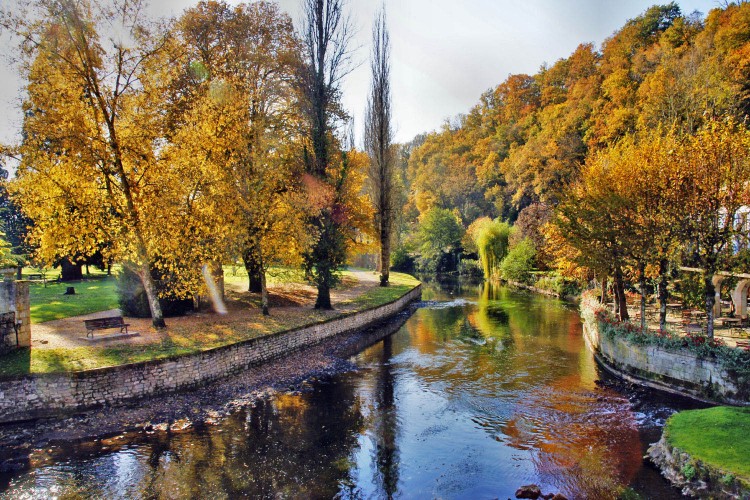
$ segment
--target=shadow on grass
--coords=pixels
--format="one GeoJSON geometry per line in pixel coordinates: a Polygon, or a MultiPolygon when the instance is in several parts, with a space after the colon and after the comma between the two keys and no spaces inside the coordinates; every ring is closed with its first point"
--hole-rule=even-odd
{"type": "Polygon", "coordinates": [[[4,354],[0,355],[0,378],[4,378],[21,375],[26,375],[30,373],[31,369],[31,349],[27,347],[19,348],[4,354]]]}

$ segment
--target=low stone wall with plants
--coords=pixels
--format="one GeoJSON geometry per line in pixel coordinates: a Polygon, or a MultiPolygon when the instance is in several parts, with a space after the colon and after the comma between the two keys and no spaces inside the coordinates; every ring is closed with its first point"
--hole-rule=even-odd
{"type": "Polygon", "coordinates": [[[334,318],[325,322],[273,334],[194,354],[131,364],[70,373],[29,375],[16,379],[0,381],[0,423],[25,420],[120,403],[144,397],[198,387],[212,381],[232,375],[253,366],[278,358],[336,335],[358,330],[396,314],[421,297],[421,285],[388,304],[334,318]]]}
{"type": "Polygon", "coordinates": [[[700,335],[679,336],[669,332],[641,331],[640,325],[615,320],[609,311],[605,310],[592,295],[584,294],[581,304],[585,340],[601,364],[615,374],[632,382],[708,402],[735,405],[750,405],[750,352],[726,346],[723,342],[700,335]]]}

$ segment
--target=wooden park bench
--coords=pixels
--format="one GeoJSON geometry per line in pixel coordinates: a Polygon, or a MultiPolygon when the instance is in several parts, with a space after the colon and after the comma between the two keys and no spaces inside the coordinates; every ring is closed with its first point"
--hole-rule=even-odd
{"type": "Polygon", "coordinates": [[[39,273],[33,273],[27,275],[27,279],[32,280],[41,280],[43,279],[43,275],[39,273]]]}
{"type": "Polygon", "coordinates": [[[94,332],[95,330],[119,328],[121,334],[128,334],[128,326],[131,325],[124,323],[123,316],[116,316],[114,317],[109,317],[85,320],[84,321],[87,332],[87,337],[91,337],[93,339],[94,332]]]}
{"type": "Polygon", "coordinates": [[[14,333],[17,347],[19,344],[18,332],[20,323],[16,321],[15,312],[11,311],[10,312],[0,313],[0,345],[5,346],[6,342],[5,337],[14,333]]]}

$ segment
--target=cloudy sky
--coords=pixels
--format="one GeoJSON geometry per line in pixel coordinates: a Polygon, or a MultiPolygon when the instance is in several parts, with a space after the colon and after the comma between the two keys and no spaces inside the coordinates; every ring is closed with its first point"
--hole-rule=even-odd
{"type": "MultiPolygon", "coordinates": [[[[543,63],[551,63],[570,54],[580,43],[593,42],[597,47],[627,20],[636,17],[657,0],[384,0],[392,39],[392,88],[397,142],[407,141],[419,133],[437,129],[448,118],[469,110],[477,101],[482,92],[497,85],[512,73],[535,73],[543,63]]],[[[360,63],[344,82],[344,105],[355,119],[355,130],[359,138],[369,82],[368,61],[372,19],[381,1],[349,0],[348,9],[357,29],[354,60],[360,63]]],[[[22,85],[13,68],[6,65],[0,73],[0,142],[12,142],[18,139],[22,85]]],[[[184,9],[194,4],[195,0],[152,0],[149,10],[156,16],[178,15],[184,9]]],[[[682,0],[677,2],[685,15],[697,10],[705,14],[718,5],[717,0],[682,0]]],[[[298,22],[300,0],[279,0],[280,6],[298,22]]],[[[6,55],[10,49],[7,38],[0,37],[0,51],[6,55]]],[[[21,0],[0,0],[2,6],[21,0]]]]}

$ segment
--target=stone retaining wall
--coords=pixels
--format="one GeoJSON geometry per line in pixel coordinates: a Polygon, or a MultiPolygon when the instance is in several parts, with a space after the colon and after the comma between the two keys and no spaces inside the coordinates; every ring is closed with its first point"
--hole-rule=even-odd
{"type": "Polygon", "coordinates": [[[681,488],[683,495],[704,498],[750,499],[750,485],[746,481],[726,472],[695,459],[688,454],[672,446],[663,432],[660,441],[651,445],[648,451],[648,458],[662,471],[662,475],[676,487],[681,488]]]}
{"type": "Polygon", "coordinates": [[[0,423],[31,419],[106,405],[116,404],[144,397],[198,387],[208,382],[232,375],[251,366],[277,358],[340,333],[357,330],[398,313],[411,302],[421,297],[421,285],[397,300],[385,305],[335,318],[325,322],[265,336],[195,354],[145,362],[63,374],[38,374],[0,382],[0,423]]]}
{"type": "MultiPolygon", "coordinates": [[[[670,350],[658,346],[632,344],[623,339],[600,334],[599,326],[592,312],[583,311],[583,329],[585,341],[601,365],[610,372],[633,383],[711,403],[738,405],[750,405],[747,396],[747,388],[740,388],[741,383],[716,360],[702,358],[687,350],[670,350]]],[[[582,308],[587,307],[584,301],[582,308]]]]}

